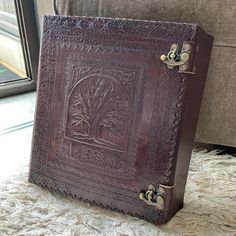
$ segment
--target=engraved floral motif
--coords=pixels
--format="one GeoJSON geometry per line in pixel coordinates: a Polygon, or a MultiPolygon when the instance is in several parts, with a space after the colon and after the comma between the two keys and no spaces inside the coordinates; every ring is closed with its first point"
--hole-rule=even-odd
{"type": "Polygon", "coordinates": [[[72,154],[73,158],[79,158],[79,160],[83,161],[87,161],[95,163],[101,165],[99,166],[104,166],[105,164],[105,159],[103,154],[102,151],[97,151],[99,150],[92,149],[85,145],[81,145],[74,149],[72,154]]]}
{"type": "Polygon", "coordinates": [[[120,160],[118,160],[114,155],[113,157],[111,156],[108,158],[104,156],[104,151],[102,150],[93,149],[86,145],[80,145],[73,148],[72,156],[74,159],[78,159],[83,162],[88,162],[93,163],[107,169],[120,169],[122,164],[120,160]]]}

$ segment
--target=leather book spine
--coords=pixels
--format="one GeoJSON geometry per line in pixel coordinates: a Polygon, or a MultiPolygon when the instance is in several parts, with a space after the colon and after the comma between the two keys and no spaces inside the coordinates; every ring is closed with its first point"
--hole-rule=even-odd
{"type": "Polygon", "coordinates": [[[183,74],[186,80],[188,80],[185,97],[184,98],[184,103],[180,125],[180,128],[178,140],[177,155],[175,166],[175,172],[174,176],[172,198],[170,206],[170,210],[166,220],[167,221],[180,209],[183,207],[183,203],[186,184],[190,161],[191,154],[194,146],[194,141],[202,98],[207,74],[207,70],[209,63],[211,52],[212,47],[213,37],[209,35],[202,31],[202,29],[198,26],[195,38],[195,54],[193,60],[195,72],[194,74],[183,74]]]}

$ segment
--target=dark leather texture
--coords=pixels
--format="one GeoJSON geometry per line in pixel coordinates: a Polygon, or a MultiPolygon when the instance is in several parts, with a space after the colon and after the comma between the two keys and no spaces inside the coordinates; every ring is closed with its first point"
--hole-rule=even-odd
{"type": "Polygon", "coordinates": [[[212,42],[212,37],[206,34],[196,24],[183,24],[148,21],[105,18],[45,16],[44,18],[37,99],[37,108],[34,129],[31,164],[29,178],[31,182],[65,194],[70,194],[84,200],[106,207],[143,218],[156,224],[162,224],[168,221],[183,205],[184,190],[201,101],[209,60],[212,42]],[[181,73],[176,69],[170,69],[160,60],[160,56],[169,52],[171,44],[176,43],[182,46],[183,42],[189,42],[192,46],[190,69],[196,73],[181,73]],[[157,185],[162,184],[166,189],[165,210],[158,210],[139,199],[139,192],[147,190],[149,184],[157,185]]]}

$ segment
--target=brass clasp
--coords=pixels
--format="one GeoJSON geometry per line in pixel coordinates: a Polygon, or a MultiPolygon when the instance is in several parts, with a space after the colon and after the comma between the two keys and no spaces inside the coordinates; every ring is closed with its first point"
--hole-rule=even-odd
{"type": "Polygon", "coordinates": [[[179,71],[184,71],[188,69],[189,59],[190,58],[191,46],[190,44],[184,43],[182,48],[180,51],[178,44],[172,44],[169,53],[166,55],[164,54],[160,56],[161,61],[165,63],[169,69],[173,69],[175,67],[179,67],[179,71]]]}
{"type": "Polygon", "coordinates": [[[160,186],[159,185],[157,189],[155,186],[151,184],[148,186],[148,190],[145,192],[141,192],[139,196],[140,200],[144,201],[145,202],[149,205],[154,206],[159,210],[163,210],[164,209],[165,201],[165,197],[166,193],[164,188],[160,186]]]}

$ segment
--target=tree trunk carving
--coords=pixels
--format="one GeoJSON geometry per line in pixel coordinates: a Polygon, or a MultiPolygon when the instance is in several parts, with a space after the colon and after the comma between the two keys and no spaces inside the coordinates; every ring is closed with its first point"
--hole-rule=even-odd
{"type": "Polygon", "coordinates": [[[127,139],[129,122],[130,122],[130,101],[127,93],[124,87],[116,80],[110,76],[99,74],[94,74],[86,77],[76,84],[70,95],[68,107],[68,112],[66,132],[67,136],[75,140],[84,142],[93,145],[106,147],[114,149],[122,150],[126,148],[127,139]]]}

